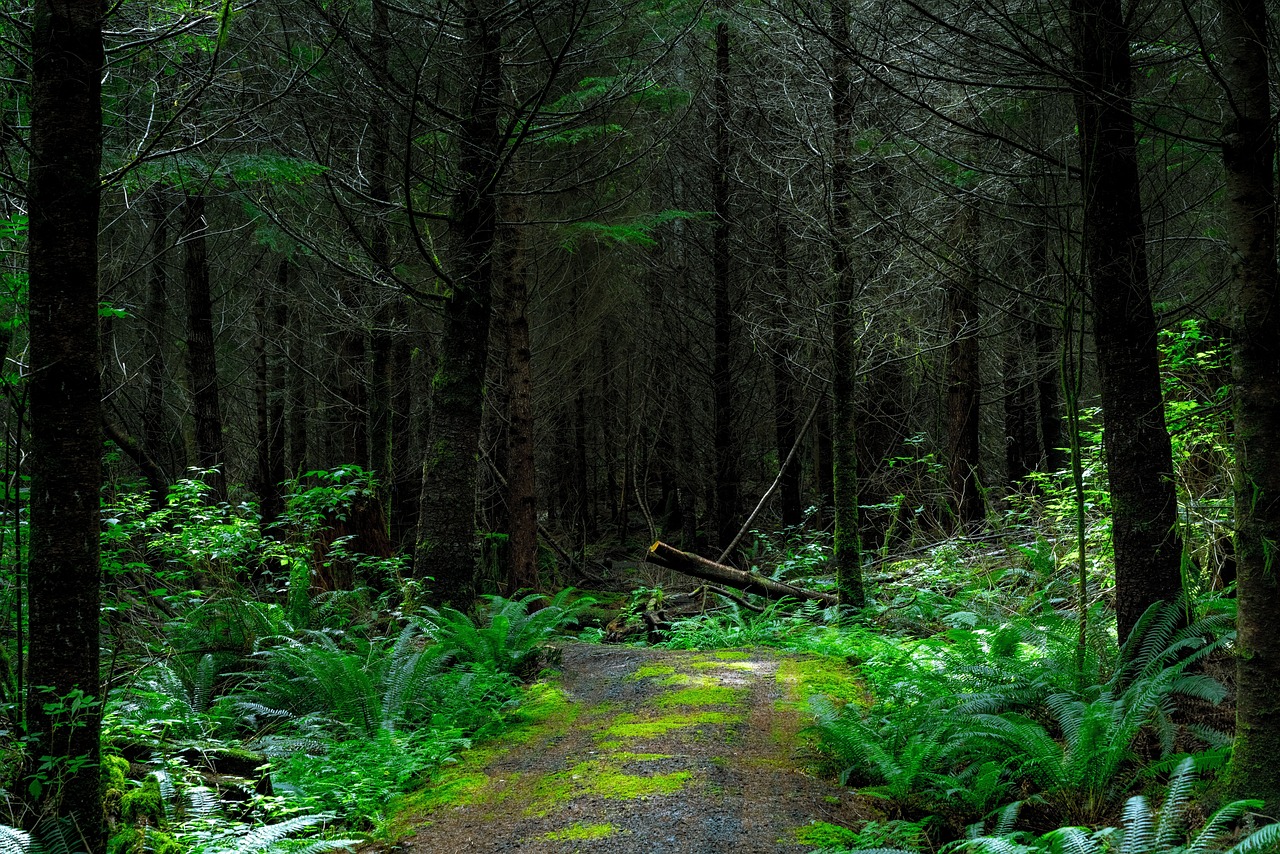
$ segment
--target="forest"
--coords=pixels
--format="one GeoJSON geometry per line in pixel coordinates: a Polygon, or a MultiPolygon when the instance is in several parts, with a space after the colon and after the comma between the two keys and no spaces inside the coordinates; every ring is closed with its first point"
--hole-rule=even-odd
{"type": "Polygon", "coordinates": [[[906,854],[1240,854],[1280,850],[1280,407],[1280,274],[1277,262],[1280,7],[1265,0],[342,0],[4,0],[0,20],[0,854],[319,854],[326,851],[899,852],[906,854]]]}

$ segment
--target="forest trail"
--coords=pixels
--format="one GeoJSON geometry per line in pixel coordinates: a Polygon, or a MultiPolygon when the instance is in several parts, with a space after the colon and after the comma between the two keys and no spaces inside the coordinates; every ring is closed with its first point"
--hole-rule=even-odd
{"type": "Polygon", "coordinates": [[[564,646],[560,674],[532,704],[530,724],[494,746],[471,751],[430,790],[412,800],[401,827],[413,833],[402,846],[415,854],[511,852],[610,852],[614,854],[706,854],[713,852],[804,852],[815,846],[798,842],[796,831],[816,820],[849,826],[874,817],[850,790],[813,774],[800,733],[806,723],[800,703],[801,677],[812,660],[763,650],[702,653],[578,644],[564,646]]]}

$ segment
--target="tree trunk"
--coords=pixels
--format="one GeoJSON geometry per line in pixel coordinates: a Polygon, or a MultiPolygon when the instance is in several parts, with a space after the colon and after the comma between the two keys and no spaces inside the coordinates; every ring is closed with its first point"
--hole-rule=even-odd
{"type": "Polygon", "coordinates": [[[824,529],[829,529],[833,526],[834,508],[834,485],[833,481],[834,463],[832,412],[830,397],[826,389],[821,389],[817,392],[819,396],[818,411],[816,418],[814,454],[815,477],[820,526],[824,529]]]}
{"type": "Polygon", "coordinates": [[[1034,363],[1035,353],[1033,345],[1034,330],[1023,316],[1019,306],[1015,305],[1005,337],[1003,359],[1003,390],[1006,476],[1011,488],[1015,488],[1038,464],[1041,456],[1038,438],[1034,378],[1026,363],[1029,353],[1034,363]]]}
{"type": "Polygon", "coordinates": [[[99,764],[102,697],[99,679],[101,426],[98,325],[98,249],[101,152],[101,83],[104,58],[101,26],[104,6],[96,0],[37,0],[31,20],[32,56],[28,251],[30,334],[30,405],[32,441],[29,590],[29,689],[26,697],[27,755],[31,759],[19,789],[29,801],[25,819],[32,825],[48,815],[70,820],[79,836],[74,849],[99,854],[106,849],[99,764]]]}
{"type": "Polygon", "coordinates": [[[1067,467],[1068,461],[1063,427],[1061,358],[1058,326],[1045,320],[1036,320],[1035,325],[1035,346],[1037,366],[1036,391],[1039,419],[1039,437],[1044,449],[1044,465],[1047,472],[1061,472],[1067,467]]]}
{"type": "Polygon", "coordinates": [[[287,479],[285,407],[287,375],[285,345],[287,330],[287,309],[283,299],[288,290],[289,263],[282,259],[277,270],[277,289],[269,306],[264,304],[260,320],[263,335],[258,368],[260,379],[260,431],[258,451],[258,485],[263,523],[268,525],[274,522],[284,510],[284,499],[280,485],[287,479]]]}
{"type": "Polygon", "coordinates": [[[849,8],[846,0],[833,0],[831,8],[831,29],[835,55],[831,87],[834,128],[832,172],[832,259],[834,279],[832,336],[833,340],[833,470],[834,532],[833,553],[840,603],[858,608],[865,604],[861,564],[860,520],[857,472],[857,410],[855,394],[857,366],[858,283],[849,248],[853,233],[851,172],[854,96],[851,60],[847,52],[849,44],[849,8]]]}
{"type": "Polygon", "coordinates": [[[837,597],[831,594],[807,590],[754,573],[736,569],[678,549],[659,541],[652,545],[647,556],[649,562],[701,579],[731,586],[752,593],[774,599],[789,598],[805,601],[816,601],[828,606],[837,604],[837,597]]]}
{"type": "Polygon", "coordinates": [[[188,317],[188,373],[195,428],[196,466],[203,471],[214,471],[207,478],[216,501],[227,500],[227,478],[222,416],[220,403],[211,288],[208,264],[206,235],[207,229],[205,197],[201,191],[187,192],[182,205],[182,227],[184,254],[183,268],[188,317]]]}
{"type": "Polygon", "coordinates": [[[1181,591],[1180,566],[1181,556],[1170,442],[1164,420],[1155,324],[1145,250],[1145,235],[1131,98],[1129,35],[1119,0],[1072,0],[1071,11],[1075,31],[1078,70],[1076,100],[1082,167],[1085,263],[1090,282],[1105,437],[1105,453],[1112,497],[1118,634],[1123,641],[1151,603],[1177,598],[1181,591]]]}
{"type": "Polygon", "coordinates": [[[336,333],[336,390],[340,403],[337,414],[336,435],[339,462],[370,468],[369,452],[368,381],[366,374],[366,346],[364,330],[356,325],[360,310],[360,297],[355,283],[348,280],[340,290],[340,305],[338,313],[343,327],[336,333]]]}
{"type": "Polygon", "coordinates": [[[948,480],[951,508],[955,522],[962,527],[981,523],[985,518],[985,505],[980,489],[979,471],[980,449],[980,391],[977,283],[973,265],[968,259],[976,241],[977,212],[963,200],[954,225],[952,242],[958,262],[947,296],[946,321],[948,338],[946,388],[947,445],[948,480]]]}
{"type": "Polygon", "coordinates": [[[1276,268],[1277,213],[1274,128],[1270,117],[1267,0],[1221,0],[1223,76],[1228,88],[1227,122],[1222,134],[1226,176],[1225,208],[1232,273],[1234,414],[1237,466],[1235,506],[1238,616],[1237,728],[1229,782],[1234,797],[1264,799],[1270,807],[1280,802],[1280,654],[1280,583],[1273,550],[1280,539],[1280,277],[1276,268]]]}
{"type": "Polygon", "coordinates": [[[492,251],[495,237],[497,190],[504,140],[499,120],[503,93],[502,40],[494,0],[468,0],[462,11],[466,55],[470,63],[468,78],[472,84],[458,132],[458,188],[451,208],[450,231],[455,248],[452,291],[443,304],[443,331],[433,388],[431,442],[424,464],[421,504],[414,565],[417,577],[432,577],[431,600],[466,609],[476,593],[477,567],[475,515],[477,472],[493,276],[492,251]]]}
{"type": "MultiPolygon", "coordinates": [[[[788,307],[791,301],[789,274],[788,243],[789,236],[786,223],[779,215],[773,218],[773,277],[779,308],[779,332],[775,335],[770,355],[773,378],[773,402],[776,451],[780,465],[796,442],[798,416],[796,383],[791,371],[797,356],[798,348],[789,328],[789,316],[788,307]]],[[[804,520],[801,492],[800,462],[798,458],[781,471],[778,492],[780,508],[780,521],[784,527],[796,527],[804,520]]]]}
{"type": "Polygon", "coordinates": [[[144,324],[149,351],[146,359],[142,435],[142,448],[154,461],[164,461],[170,458],[168,419],[165,396],[166,378],[165,348],[168,323],[168,276],[167,257],[169,246],[168,215],[165,192],[157,187],[148,195],[148,207],[153,226],[150,248],[153,254],[148,279],[144,310],[144,324]]]}
{"type": "Polygon", "coordinates": [[[714,514],[716,543],[721,547],[726,546],[736,533],[739,491],[735,435],[735,395],[732,362],[734,327],[731,302],[730,201],[731,146],[729,85],[730,55],[729,25],[722,17],[728,13],[726,4],[719,12],[722,18],[715,25],[715,71],[713,81],[713,105],[714,166],[712,201],[714,225],[712,253],[713,331],[712,385],[713,391],[714,514]]]}
{"type": "Polygon", "coordinates": [[[529,294],[523,206],[513,205],[506,228],[504,260],[505,323],[509,418],[508,430],[506,502],[509,524],[507,583],[508,591],[539,588],[537,557],[537,502],[530,332],[527,314],[529,294]]]}
{"type": "MultiPolygon", "coordinates": [[[[288,311],[290,332],[286,340],[286,357],[288,362],[287,399],[288,470],[291,477],[300,479],[309,467],[308,421],[309,415],[307,403],[308,376],[307,365],[307,331],[301,327],[302,321],[300,312],[295,308],[288,311]]],[[[282,300],[288,300],[292,278],[296,271],[294,264],[287,259],[281,259],[279,278],[282,300]]]]}

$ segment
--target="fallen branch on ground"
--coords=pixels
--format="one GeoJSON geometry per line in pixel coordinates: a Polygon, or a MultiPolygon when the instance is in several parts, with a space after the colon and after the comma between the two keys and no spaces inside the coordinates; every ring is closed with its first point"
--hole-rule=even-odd
{"type": "Polygon", "coordinates": [[[805,601],[816,601],[828,606],[839,604],[837,597],[833,594],[809,590],[715,562],[694,554],[682,551],[660,541],[655,541],[650,548],[646,560],[651,563],[697,578],[774,599],[789,598],[805,601]]]}

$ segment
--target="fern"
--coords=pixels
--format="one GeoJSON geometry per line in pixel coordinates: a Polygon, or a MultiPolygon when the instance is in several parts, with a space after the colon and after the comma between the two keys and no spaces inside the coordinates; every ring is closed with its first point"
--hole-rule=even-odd
{"type": "Polygon", "coordinates": [[[444,653],[458,663],[504,673],[517,673],[535,658],[542,647],[595,602],[585,596],[570,604],[569,599],[577,592],[567,587],[535,611],[529,608],[544,596],[532,594],[516,599],[488,595],[475,619],[452,608],[428,609],[422,622],[427,633],[441,646],[444,653]]]}
{"type": "Polygon", "coordinates": [[[953,846],[951,851],[978,854],[1154,854],[1247,854],[1274,849],[1280,842],[1280,824],[1272,824],[1255,831],[1233,846],[1226,847],[1233,828],[1252,811],[1262,808],[1261,802],[1245,800],[1227,804],[1212,815],[1198,831],[1188,832],[1186,822],[1190,795],[1197,773],[1194,759],[1188,758],[1182,761],[1171,777],[1160,810],[1154,810],[1146,797],[1134,796],[1125,803],[1120,828],[1107,827],[1092,832],[1080,827],[1063,827],[1033,839],[1025,840],[1023,834],[1011,833],[1005,824],[991,836],[978,835],[953,846]]]}
{"type": "Polygon", "coordinates": [[[280,822],[259,827],[241,835],[238,828],[194,849],[195,854],[284,854],[288,852],[301,852],[305,854],[319,854],[340,849],[350,849],[359,844],[360,840],[348,839],[318,840],[297,840],[290,838],[298,833],[324,824],[334,818],[329,814],[317,814],[290,818],[280,822]]]}

